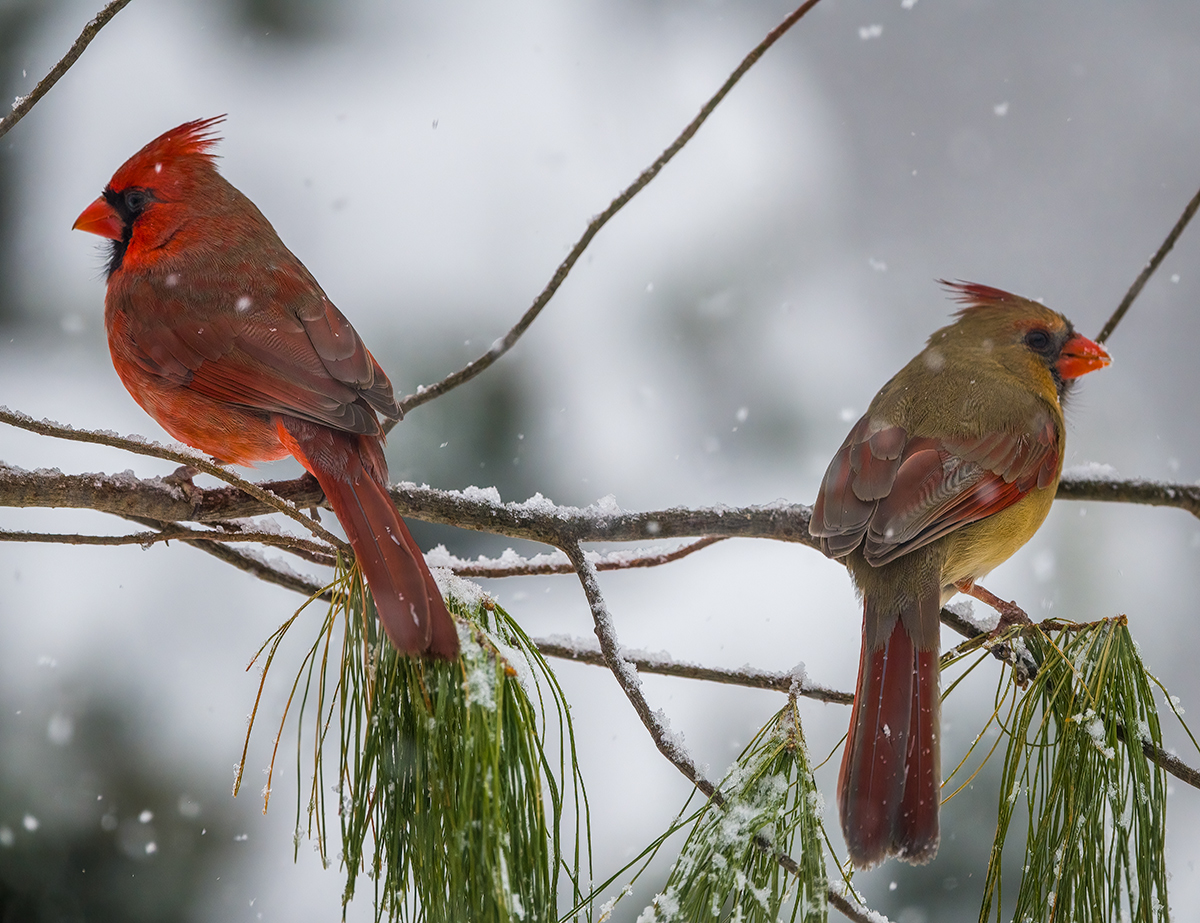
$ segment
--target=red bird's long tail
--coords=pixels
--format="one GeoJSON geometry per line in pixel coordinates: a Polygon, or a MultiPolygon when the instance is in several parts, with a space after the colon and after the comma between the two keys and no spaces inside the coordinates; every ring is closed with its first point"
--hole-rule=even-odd
{"type": "Polygon", "coordinates": [[[912,864],[925,864],[936,855],[939,840],[940,770],[940,706],[938,650],[919,648],[905,625],[907,613],[896,619],[889,638],[882,644],[871,637],[870,626],[881,624],[882,617],[873,620],[868,598],[858,680],[849,733],[839,776],[839,813],[849,855],[857,868],[871,868],[892,854],[912,864]]]}
{"type": "Polygon", "coordinates": [[[290,416],[279,417],[278,430],[284,445],[317,479],[345,531],[370,588],[380,620],[393,645],[404,654],[429,654],[447,659],[458,657],[457,630],[421,553],[386,491],[387,469],[379,437],[342,432],[290,416]]]}

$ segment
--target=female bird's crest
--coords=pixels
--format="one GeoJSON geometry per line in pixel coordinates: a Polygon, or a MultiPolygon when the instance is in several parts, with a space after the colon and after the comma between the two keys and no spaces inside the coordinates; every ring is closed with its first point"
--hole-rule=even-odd
{"type": "Polygon", "coordinates": [[[1005,291],[981,284],[961,281],[949,281],[939,278],[937,281],[951,293],[951,297],[963,306],[955,315],[961,317],[975,310],[1002,308],[1011,308],[1031,304],[1029,300],[1005,291]]]}
{"type": "Polygon", "coordinates": [[[182,159],[197,158],[211,167],[216,155],[210,150],[221,138],[211,133],[212,128],[224,121],[227,116],[223,115],[187,122],[161,135],[146,145],[123,164],[114,175],[109,188],[120,190],[145,180],[145,174],[150,171],[158,173],[182,159]]]}

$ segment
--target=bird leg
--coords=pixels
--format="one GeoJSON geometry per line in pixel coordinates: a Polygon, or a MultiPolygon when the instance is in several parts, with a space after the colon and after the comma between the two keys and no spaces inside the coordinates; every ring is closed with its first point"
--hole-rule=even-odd
{"type": "Polygon", "coordinates": [[[179,489],[187,501],[194,507],[198,504],[203,491],[193,483],[193,478],[200,473],[199,469],[188,465],[179,466],[172,474],[162,478],[163,481],[179,489]]]}
{"type": "MultiPolygon", "coordinates": [[[[1032,625],[1032,620],[1015,602],[1002,600],[982,587],[975,584],[971,581],[956,584],[956,589],[983,602],[997,611],[1000,617],[997,626],[988,635],[988,640],[993,640],[1008,627],[1014,625],[1032,625]]],[[[1025,689],[1028,683],[1037,674],[1038,665],[1022,647],[1023,654],[1008,644],[988,645],[994,657],[1012,666],[1015,681],[1020,688],[1025,689]]]]}
{"type": "Polygon", "coordinates": [[[971,581],[965,581],[955,585],[958,591],[975,598],[996,610],[1000,617],[998,625],[992,632],[993,636],[1012,625],[1027,625],[1033,623],[1026,612],[1013,601],[1004,601],[987,590],[971,581]]]}

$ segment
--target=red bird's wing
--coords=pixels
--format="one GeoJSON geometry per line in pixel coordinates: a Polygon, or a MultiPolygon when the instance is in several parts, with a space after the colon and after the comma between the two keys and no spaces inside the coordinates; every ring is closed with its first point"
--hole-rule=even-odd
{"type": "Polygon", "coordinates": [[[202,276],[190,281],[185,274],[146,273],[123,279],[108,308],[121,326],[129,359],[168,386],[186,387],[215,400],[270,413],[285,413],[352,433],[379,433],[375,411],[394,417],[400,415],[389,380],[348,321],[301,267],[283,266],[267,272],[246,273],[245,284],[240,286],[237,272],[219,286],[202,276]]]}
{"type": "Polygon", "coordinates": [[[1004,431],[979,437],[910,437],[902,427],[874,424],[868,414],[857,423],[829,466],[814,506],[810,531],[833,557],[843,557],[861,545],[866,561],[873,566],[883,565],[964,525],[987,517],[1017,502],[1036,487],[1045,488],[1054,482],[1059,460],[1059,436],[1051,414],[1039,408],[1025,433],[1004,431]]]}

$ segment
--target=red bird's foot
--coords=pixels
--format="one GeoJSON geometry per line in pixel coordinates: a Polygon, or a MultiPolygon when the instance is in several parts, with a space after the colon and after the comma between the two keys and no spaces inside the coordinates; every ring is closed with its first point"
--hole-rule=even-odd
{"type": "Polygon", "coordinates": [[[968,583],[957,584],[956,588],[961,592],[977,599],[996,610],[1000,617],[998,625],[992,632],[993,636],[1013,625],[1027,625],[1033,623],[1025,611],[1013,601],[1004,601],[984,588],[972,582],[968,583]]]}
{"type": "Polygon", "coordinates": [[[165,482],[179,489],[187,501],[194,507],[198,504],[202,493],[201,489],[194,484],[193,478],[200,473],[199,469],[184,464],[178,468],[171,474],[161,479],[165,482]]]}

